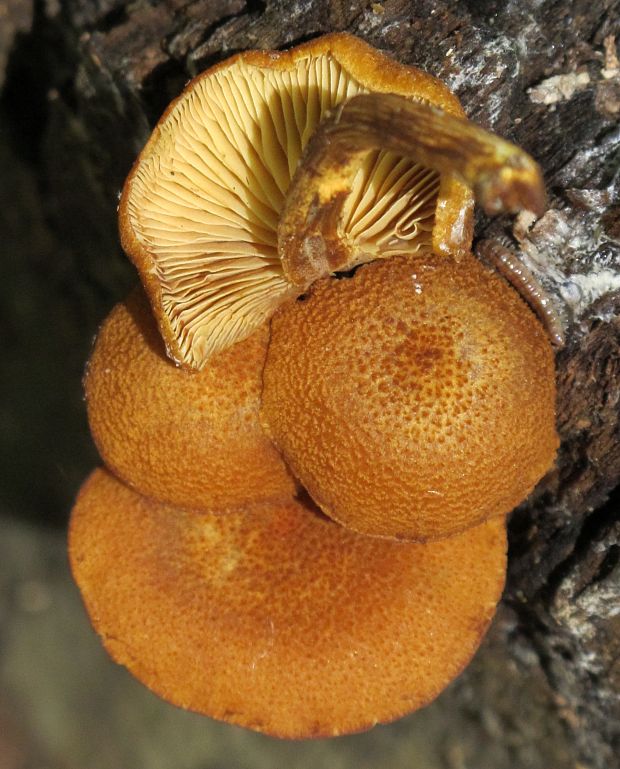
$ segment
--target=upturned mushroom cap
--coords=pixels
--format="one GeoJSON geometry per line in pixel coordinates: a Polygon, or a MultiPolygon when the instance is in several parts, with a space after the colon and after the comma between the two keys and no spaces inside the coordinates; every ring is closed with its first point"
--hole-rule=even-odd
{"type": "Polygon", "coordinates": [[[114,308],[99,332],[84,378],[89,422],[94,440],[105,463],[120,477],[147,495],[174,504],[200,509],[241,504],[251,500],[287,496],[294,492],[295,485],[280,456],[263,432],[258,417],[262,370],[269,335],[266,325],[232,348],[213,357],[208,368],[199,373],[179,369],[167,357],[147,300],[142,291],[135,291],[128,299],[114,308]]]}
{"type": "Polygon", "coordinates": [[[274,317],[264,376],[261,419],[293,471],[325,513],[347,527],[366,534],[420,540],[447,536],[492,516],[507,513],[523,500],[553,463],[558,441],[555,430],[555,382],[552,350],[540,323],[515,291],[471,256],[458,263],[429,254],[415,258],[398,257],[362,267],[349,279],[317,281],[306,300],[286,304],[274,317]]]}
{"type": "Polygon", "coordinates": [[[222,515],[193,513],[155,503],[130,490],[106,471],[97,470],[83,486],[73,511],[70,533],[70,563],[92,621],[110,654],[159,695],[182,707],[276,736],[293,738],[330,736],[364,729],[398,717],[431,701],[469,661],[492,617],[503,586],[505,567],[505,521],[496,519],[456,537],[425,545],[392,542],[355,535],[316,513],[299,501],[255,505],[222,515]]]}
{"type": "MultiPolygon", "coordinates": [[[[287,190],[306,145],[322,118],[336,105],[354,95],[371,91],[399,94],[436,105],[449,114],[463,115],[458,101],[440,81],[416,69],[400,65],[351,35],[328,35],[284,53],[253,51],[236,56],[196,77],[165,112],[127,179],[120,203],[120,230],[123,247],[136,265],[156,313],[169,355],[184,366],[201,368],[211,354],[251,334],[280,304],[303,290],[286,278],[278,252],[277,229],[287,190]]],[[[468,188],[450,175],[441,178],[437,172],[389,151],[369,151],[354,179],[341,222],[342,235],[363,250],[367,245],[374,255],[388,256],[405,243],[410,251],[429,247],[433,241],[471,243],[473,199],[468,188]]]]}

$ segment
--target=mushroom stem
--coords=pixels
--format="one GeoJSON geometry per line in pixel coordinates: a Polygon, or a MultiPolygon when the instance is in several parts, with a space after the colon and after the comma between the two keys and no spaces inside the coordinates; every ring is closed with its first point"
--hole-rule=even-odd
{"type": "MultiPolygon", "coordinates": [[[[307,286],[321,275],[352,266],[349,251],[337,230],[344,203],[351,190],[354,178],[367,154],[374,150],[387,150],[408,158],[449,178],[455,178],[471,187],[477,200],[488,215],[527,209],[541,216],[545,206],[545,194],[540,168],[529,155],[516,146],[466,120],[452,116],[434,106],[390,93],[370,93],[356,96],[340,105],[323,120],[310,141],[290,186],[278,230],[278,246],[286,277],[296,285],[307,286]]],[[[459,244],[457,237],[455,257],[469,250],[469,244],[459,244]]],[[[444,244],[434,243],[434,250],[445,252],[444,244]]]]}

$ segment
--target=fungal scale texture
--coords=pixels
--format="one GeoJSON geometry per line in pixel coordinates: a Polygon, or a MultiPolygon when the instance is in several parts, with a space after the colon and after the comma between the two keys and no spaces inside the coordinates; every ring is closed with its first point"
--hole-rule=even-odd
{"type": "MultiPolygon", "coordinates": [[[[327,111],[344,100],[367,89],[329,50],[280,58],[259,54],[242,56],[197,78],[164,115],[131,174],[121,206],[123,245],[146,275],[147,290],[152,284],[164,317],[164,334],[171,355],[186,364],[200,368],[209,355],[246,336],[269,316],[280,302],[299,292],[285,279],[277,251],[277,227],[288,187],[308,140],[327,111]]],[[[388,257],[406,247],[411,252],[430,246],[439,182],[439,174],[388,152],[371,152],[358,173],[340,222],[341,237],[376,256],[388,257]]]]}
{"type": "Polygon", "coordinates": [[[261,377],[269,334],[265,325],[233,348],[216,354],[203,372],[188,371],[175,366],[167,357],[148,302],[141,289],[115,307],[100,329],[84,380],[89,422],[93,436],[103,460],[117,475],[146,495],[175,504],[200,509],[241,504],[249,500],[288,496],[295,491],[295,484],[278,453],[261,430],[258,413],[262,384],[261,377]]]}
{"type": "Polygon", "coordinates": [[[106,471],[97,470],[84,485],[74,508],[70,533],[70,562],[91,618],[111,655],[161,696],[183,707],[276,736],[292,738],[327,736],[357,731],[394,719],[431,701],[469,661],[492,617],[504,583],[506,538],[503,520],[497,519],[450,539],[425,545],[393,542],[357,535],[333,523],[299,500],[255,505],[221,514],[188,512],[152,502],[130,490],[106,471]]]}
{"type": "Polygon", "coordinates": [[[431,255],[399,257],[361,267],[350,279],[317,281],[305,300],[286,304],[274,315],[265,369],[261,413],[263,424],[297,477],[326,514],[355,531],[373,535],[418,540],[448,536],[493,515],[506,514],[524,499],[553,462],[557,446],[553,354],[541,324],[514,290],[470,255],[459,263],[431,255]]]}

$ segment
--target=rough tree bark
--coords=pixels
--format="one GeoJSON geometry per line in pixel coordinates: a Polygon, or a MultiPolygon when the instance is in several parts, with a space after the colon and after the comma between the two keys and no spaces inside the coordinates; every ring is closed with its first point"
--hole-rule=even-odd
{"type": "MultiPolygon", "coordinates": [[[[559,388],[558,421],[562,444],[555,470],[540,485],[531,499],[511,516],[510,569],[503,610],[493,633],[486,672],[472,674],[459,694],[463,719],[493,719],[500,736],[514,741],[513,767],[538,766],[514,735],[532,735],[531,717],[562,720],[569,758],[557,759],[556,766],[612,767],[620,754],[620,495],[615,491],[620,475],[620,76],[615,35],[620,32],[620,2],[613,0],[390,0],[380,3],[337,0],[170,0],[158,3],[120,0],[67,0],[63,3],[12,1],[0,5],[5,10],[0,65],[5,65],[2,118],[14,151],[35,175],[51,240],[44,244],[45,264],[24,263],[23,271],[50,285],[78,331],[66,331],[76,350],[68,352],[74,396],[76,375],[97,318],[124,292],[133,275],[117,249],[115,199],[132,161],[162,110],[189,77],[236,51],[251,48],[282,48],[328,31],[344,30],[357,34],[402,62],[422,67],[444,80],[460,97],[470,117],[525,147],[542,165],[549,191],[549,212],[529,232],[522,221],[478,219],[477,237],[507,235],[563,310],[568,326],[566,347],[556,356],[559,388]],[[521,675],[532,678],[545,695],[538,711],[511,712],[493,675],[493,651],[499,644],[509,650],[521,675]]],[[[86,465],[70,459],[69,495],[86,465]]],[[[474,750],[475,767],[493,766],[474,750]]],[[[23,322],[41,322],[36,313],[23,322]]]]}

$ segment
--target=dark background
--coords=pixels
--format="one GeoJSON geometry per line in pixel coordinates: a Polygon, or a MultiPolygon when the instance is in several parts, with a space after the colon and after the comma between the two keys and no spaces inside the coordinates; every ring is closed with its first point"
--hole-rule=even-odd
{"type": "MultiPolygon", "coordinates": [[[[0,0],[0,346],[0,768],[138,769],[309,766],[476,769],[619,766],[620,609],[619,525],[620,431],[618,425],[620,379],[620,229],[620,75],[611,55],[620,37],[620,3],[609,0],[514,0],[360,1],[144,0],[0,0]],[[537,273],[570,320],[567,347],[558,354],[558,422],[563,444],[556,469],[511,520],[511,570],[504,604],[487,642],[470,668],[431,708],[365,735],[311,743],[280,742],[180,712],[155,698],[107,659],[90,629],[67,569],[63,543],[68,513],[81,480],[98,461],[87,431],[81,388],[81,373],[99,322],[137,279],[119,248],[116,225],[117,196],[129,167],[164,107],[193,74],[241,49],[284,47],[335,29],[353,32],[399,59],[438,75],[458,94],[471,118],[526,147],[542,164],[554,213],[530,238],[541,258],[537,273]],[[568,301],[578,286],[583,294],[578,302],[568,301]],[[555,75],[568,76],[558,92],[555,75]]],[[[492,223],[480,216],[476,235],[512,234],[510,219],[492,223]]]]}

